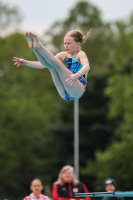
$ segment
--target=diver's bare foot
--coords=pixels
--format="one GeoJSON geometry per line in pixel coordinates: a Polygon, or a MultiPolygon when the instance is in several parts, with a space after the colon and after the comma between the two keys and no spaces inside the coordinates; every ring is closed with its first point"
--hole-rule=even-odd
{"type": "Polygon", "coordinates": [[[28,43],[29,48],[33,48],[33,42],[32,37],[31,37],[29,32],[26,32],[25,35],[25,37],[28,43]]]}
{"type": "Polygon", "coordinates": [[[32,38],[33,44],[33,48],[38,49],[41,47],[40,41],[39,40],[37,36],[37,35],[32,32],[29,32],[30,37],[32,38]]]}

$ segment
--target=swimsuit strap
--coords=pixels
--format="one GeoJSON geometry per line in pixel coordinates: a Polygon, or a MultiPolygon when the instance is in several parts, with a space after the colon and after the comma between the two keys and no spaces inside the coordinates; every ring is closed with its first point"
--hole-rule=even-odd
{"type": "MultiPolygon", "coordinates": [[[[76,55],[71,58],[75,57],[77,61],[81,64],[82,63],[78,60],[77,55],[80,50],[79,50],[76,55]]],[[[66,51],[65,54],[63,58],[62,57],[63,62],[65,58],[66,58],[68,54],[66,51]]]]}
{"type": "Polygon", "coordinates": [[[72,58],[76,58],[76,61],[81,64],[82,63],[78,60],[77,55],[77,54],[72,58]]]}
{"type": "MultiPolygon", "coordinates": [[[[71,57],[74,58],[75,57],[78,63],[79,61],[80,65],[81,63],[77,57],[77,54],[78,54],[80,50],[79,50],[75,56],[71,57]]],[[[67,55],[68,55],[68,54],[67,53],[67,55]]]]}
{"type": "Polygon", "coordinates": [[[65,56],[62,58],[63,62],[65,58],[66,58],[68,54],[69,53],[65,52],[65,56]]]}

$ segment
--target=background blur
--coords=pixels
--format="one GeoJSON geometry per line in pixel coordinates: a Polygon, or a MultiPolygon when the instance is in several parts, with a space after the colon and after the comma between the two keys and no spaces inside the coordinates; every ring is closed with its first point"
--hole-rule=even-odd
{"type": "Polygon", "coordinates": [[[21,199],[29,193],[29,185],[32,179],[37,177],[41,179],[45,186],[45,194],[51,196],[51,188],[53,183],[57,178],[60,169],[65,165],[74,165],[73,151],[74,153],[73,140],[73,102],[68,102],[61,99],[56,90],[51,77],[47,69],[41,70],[32,69],[24,66],[19,68],[14,67],[12,60],[13,55],[30,60],[37,60],[33,52],[29,49],[26,41],[24,37],[24,31],[28,30],[35,31],[38,35],[41,41],[55,54],[63,50],[63,38],[65,33],[73,29],[81,29],[84,33],[93,27],[93,33],[89,40],[83,45],[83,49],[88,56],[91,68],[88,77],[88,82],[87,91],[79,101],[80,143],[80,180],[85,183],[90,191],[104,191],[103,183],[106,178],[111,177],[115,179],[120,190],[125,191],[133,190],[133,161],[132,163],[133,153],[132,149],[133,143],[133,90],[132,88],[133,82],[133,4],[132,0],[122,1],[118,0],[114,2],[102,0],[98,1],[75,1],[68,0],[67,3],[61,0],[51,1],[44,1],[40,0],[35,2],[28,0],[19,1],[17,0],[0,0],[0,166],[1,170],[0,177],[0,199],[7,198],[13,200],[21,199]]]}

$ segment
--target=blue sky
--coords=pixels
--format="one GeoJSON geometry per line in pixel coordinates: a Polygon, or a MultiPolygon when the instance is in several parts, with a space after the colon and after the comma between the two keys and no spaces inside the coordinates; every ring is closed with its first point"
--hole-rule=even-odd
{"type": "MultiPolygon", "coordinates": [[[[30,30],[35,32],[37,33],[41,33],[46,29],[55,21],[65,19],[68,14],[69,10],[72,9],[78,0],[3,0],[3,2],[6,2],[10,5],[19,7],[21,13],[23,17],[24,18],[22,23],[21,26],[22,31],[26,31],[30,29],[30,30]]],[[[126,19],[133,11],[133,0],[90,0],[89,2],[96,6],[100,11],[101,9],[102,17],[105,21],[113,21],[117,19],[126,19]]]]}

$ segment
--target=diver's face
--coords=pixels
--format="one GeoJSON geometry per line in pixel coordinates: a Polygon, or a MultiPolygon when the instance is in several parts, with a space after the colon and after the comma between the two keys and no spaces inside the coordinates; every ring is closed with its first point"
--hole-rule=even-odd
{"type": "Polygon", "coordinates": [[[76,54],[78,53],[76,52],[78,52],[80,47],[80,43],[79,42],[75,42],[73,37],[67,36],[64,38],[64,47],[66,51],[68,54],[73,54],[71,55],[76,54]]]}

